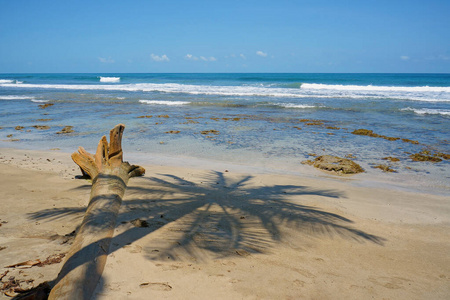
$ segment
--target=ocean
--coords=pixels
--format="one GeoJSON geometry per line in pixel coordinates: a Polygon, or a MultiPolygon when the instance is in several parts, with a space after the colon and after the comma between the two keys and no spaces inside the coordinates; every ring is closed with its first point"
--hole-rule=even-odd
{"type": "Polygon", "coordinates": [[[407,188],[426,189],[440,193],[450,191],[450,164],[448,158],[438,162],[414,162],[410,155],[421,152],[433,156],[450,154],[450,74],[198,74],[0,74],[0,147],[46,150],[57,148],[72,153],[79,145],[94,153],[98,140],[119,122],[126,125],[123,142],[125,158],[132,162],[204,164],[222,163],[287,173],[318,174],[312,167],[303,165],[302,161],[326,154],[349,157],[365,169],[366,173],[357,177],[381,184],[392,184],[407,188]],[[372,136],[352,134],[357,129],[372,130],[372,136]],[[396,173],[384,172],[375,166],[387,165],[396,173]],[[66,126],[73,126],[73,132],[57,134],[66,126]],[[393,157],[394,161],[382,158],[393,157]]]}

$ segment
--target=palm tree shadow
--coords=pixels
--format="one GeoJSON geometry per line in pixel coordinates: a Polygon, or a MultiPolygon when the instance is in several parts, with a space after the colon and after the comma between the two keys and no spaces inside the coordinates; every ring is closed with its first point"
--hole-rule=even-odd
{"type": "MultiPolygon", "coordinates": [[[[269,252],[271,247],[285,237],[285,228],[301,232],[305,238],[337,236],[359,242],[368,242],[383,245],[384,239],[355,228],[352,221],[342,216],[298,203],[296,196],[319,196],[331,198],[344,197],[342,193],[334,190],[318,189],[297,185],[283,185],[261,186],[252,182],[253,176],[232,177],[220,172],[210,172],[199,182],[190,181],[171,174],[158,174],[154,177],[137,179],[142,182],[138,185],[129,185],[118,219],[119,233],[112,238],[110,252],[114,252],[146,236],[154,234],[145,249],[146,258],[154,260],[167,259],[186,259],[201,260],[209,255],[217,258],[236,254],[263,253],[269,252]],[[139,226],[133,224],[139,219],[139,226]]],[[[30,217],[37,220],[61,218],[80,213],[81,208],[61,208],[35,212],[30,217]]]]}

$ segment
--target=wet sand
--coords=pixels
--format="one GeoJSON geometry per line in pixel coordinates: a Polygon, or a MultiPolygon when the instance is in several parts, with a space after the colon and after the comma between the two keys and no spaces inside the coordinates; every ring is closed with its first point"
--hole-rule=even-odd
{"type": "MultiPolygon", "coordinates": [[[[448,197],[424,193],[412,193],[388,187],[376,188],[352,184],[362,179],[357,175],[352,177],[332,176],[301,176],[246,172],[232,165],[207,169],[158,165],[144,165],[147,171],[144,177],[131,179],[122,206],[103,277],[96,290],[95,299],[248,299],[449,299],[450,292],[450,202],[448,197]]],[[[63,263],[4,268],[25,261],[44,261],[53,255],[65,253],[70,246],[72,233],[80,222],[89,199],[90,181],[73,178],[81,173],[67,153],[4,149],[0,149],[0,182],[2,193],[0,216],[0,275],[5,274],[1,281],[16,280],[24,289],[55,278],[63,263]]],[[[2,293],[0,299],[11,299],[2,293]]]]}

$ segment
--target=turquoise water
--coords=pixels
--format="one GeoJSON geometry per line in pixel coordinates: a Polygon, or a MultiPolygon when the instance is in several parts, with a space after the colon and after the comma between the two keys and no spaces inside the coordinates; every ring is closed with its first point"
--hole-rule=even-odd
{"type": "Polygon", "coordinates": [[[450,74],[0,74],[0,146],[36,149],[58,148],[71,152],[81,145],[93,152],[101,135],[107,133],[116,123],[124,123],[127,127],[124,139],[124,147],[129,155],[139,155],[144,158],[154,155],[206,159],[295,171],[305,171],[301,161],[312,157],[308,154],[352,155],[371,175],[389,178],[373,165],[388,164],[398,171],[395,178],[412,178],[426,185],[447,189],[450,181],[449,162],[445,160],[437,163],[411,161],[409,155],[423,150],[450,153],[450,74]],[[369,129],[380,135],[416,140],[418,144],[354,135],[352,131],[359,128],[369,129]],[[55,133],[68,125],[73,126],[74,133],[64,135],[55,133]],[[396,164],[381,159],[387,156],[397,157],[402,160],[396,164]],[[37,130],[32,125],[49,125],[49,130],[37,130]],[[54,104],[44,109],[38,107],[44,104],[54,104]],[[23,130],[16,130],[15,126],[24,126],[23,130]],[[205,131],[215,130],[217,134],[205,131]]]}

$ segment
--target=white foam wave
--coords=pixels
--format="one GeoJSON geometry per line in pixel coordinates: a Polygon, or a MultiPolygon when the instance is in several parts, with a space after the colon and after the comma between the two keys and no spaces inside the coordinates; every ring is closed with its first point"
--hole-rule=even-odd
{"type": "Polygon", "coordinates": [[[191,102],[183,101],[169,101],[151,100],[139,100],[140,103],[158,105],[164,105],[173,106],[189,104],[191,102]]]}
{"type": "Polygon", "coordinates": [[[301,85],[301,89],[326,90],[354,91],[389,91],[412,92],[441,92],[450,93],[450,87],[441,87],[419,86],[412,87],[398,86],[375,86],[369,85],[365,86],[351,85],[338,85],[316,84],[311,84],[305,83],[301,85]]]}
{"type": "Polygon", "coordinates": [[[45,103],[51,101],[49,100],[39,100],[31,99],[32,102],[39,103],[45,103]]]}
{"type": "Polygon", "coordinates": [[[120,77],[104,77],[100,76],[100,82],[108,82],[106,83],[120,82],[120,77]]]}
{"type": "Polygon", "coordinates": [[[12,84],[6,83],[0,85],[0,87],[14,87],[27,88],[50,89],[85,90],[124,91],[134,91],[172,93],[179,93],[195,95],[207,95],[257,97],[301,98],[323,98],[366,99],[390,99],[414,101],[443,102],[450,102],[450,87],[382,87],[360,86],[327,85],[317,84],[303,84],[301,88],[283,88],[252,86],[224,86],[194,85],[171,83],[158,84],[154,83],[123,84],[111,85],[78,85],[56,84],[12,84]],[[311,88],[313,87],[322,87],[320,88],[311,88]]]}
{"type": "Polygon", "coordinates": [[[303,109],[312,108],[316,108],[316,106],[309,105],[303,104],[286,103],[278,103],[277,105],[287,108],[292,108],[303,109]]]}
{"type": "Polygon", "coordinates": [[[0,84],[9,83],[14,83],[17,81],[13,80],[5,79],[0,79],[0,84]]]}
{"type": "Polygon", "coordinates": [[[17,100],[30,99],[34,99],[34,97],[30,96],[13,95],[1,95],[0,98],[0,100],[17,100]]]}
{"type": "Polygon", "coordinates": [[[409,108],[400,109],[403,111],[411,111],[415,113],[420,115],[431,114],[436,114],[450,116],[450,110],[438,109],[430,109],[424,108],[420,109],[416,109],[408,107],[409,108]]]}

